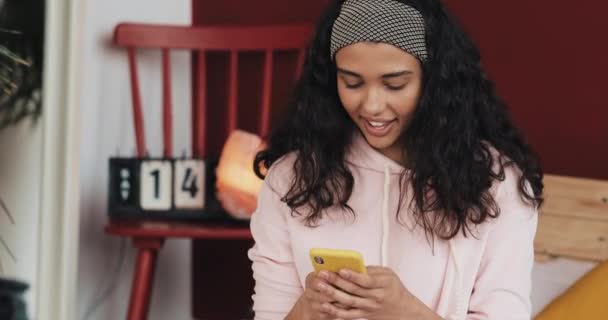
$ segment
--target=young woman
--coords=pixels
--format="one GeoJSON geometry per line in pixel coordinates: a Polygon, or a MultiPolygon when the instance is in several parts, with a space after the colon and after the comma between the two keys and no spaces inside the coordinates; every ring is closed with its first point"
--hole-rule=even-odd
{"type": "Polygon", "coordinates": [[[266,172],[264,186],[259,195],[258,208],[250,223],[256,244],[249,252],[255,280],[254,309],[257,319],[493,319],[531,319],[530,295],[533,242],[537,221],[537,210],[542,202],[542,173],[536,158],[510,119],[507,111],[481,67],[479,52],[438,0],[345,0],[332,3],[318,25],[285,122],[272,135],[267,149],[257,155],[255,167],[259,176],[266,172]],[[313,273],[308,251],[312,246],[360,251],[370,266],[366,275],[349,271],[313,273]]]}

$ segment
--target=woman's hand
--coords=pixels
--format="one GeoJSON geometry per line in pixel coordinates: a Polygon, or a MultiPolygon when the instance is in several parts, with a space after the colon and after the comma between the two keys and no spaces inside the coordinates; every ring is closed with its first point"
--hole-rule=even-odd
{"type": "Polygon", "coordinates": [[[347,320],[363,318],[373,320],[433,319],[442,319],[437,315],[406,289],[396,274],[390,269],[382,267],[368,267],[368,274],[357,273],[350,270],[340,270],[339,274],[324,272],[319,273],[319,278],[332,285],[323,288],[320,292],[326,298],[332,299],[335,303],[323,302],[320,311],[333,317],[347,320]]]}
{"type": "MultiPolygon", "coordinates": [[[[323,309],[323,304],[331,304],[336,301],[323,292],[328,288],[331,287],[324,279],[319,278],[315,272],[310,272],[306,278],[304,292],[286,319],[289,320],[337,320],[336,316],[331,315],[323,309]]],[[[338,303],[338,307],[341,307],[338,303]]]]}

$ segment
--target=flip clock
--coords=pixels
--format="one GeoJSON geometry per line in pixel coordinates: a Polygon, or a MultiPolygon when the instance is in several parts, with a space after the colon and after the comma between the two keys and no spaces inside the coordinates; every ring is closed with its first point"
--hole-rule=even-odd
{"type": "Polygon", "coordinates": [[[214,163],[207,164],[203,159],[149,158],[117,158],[109,159],[109,216],[120,218],[152,218],[186,220],[210,220],[225,219],[226,217],[214,196],[214,163]]]}

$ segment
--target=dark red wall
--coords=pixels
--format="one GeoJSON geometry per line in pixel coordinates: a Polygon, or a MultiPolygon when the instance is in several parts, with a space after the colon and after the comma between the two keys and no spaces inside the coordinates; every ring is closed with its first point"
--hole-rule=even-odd
{"type": "MultiPolygon", "coordinates": [[[[480,48],[486,70],[495,81],[498,91],[511,108],[514,119],[541,157],[545,172],[608,179],[608,103],[606,98],[608,67],[608,44],[605,34],[608,29],[608,20],[604,17],[608,4],[601,1],[582,0],[575,2],[514,0],[516,1],[448,0],[448,4],[480,48]]],[[[248,309],[252,285],[250,267],[245,255],[250,242],[213,242],[195,241],[194,246],[193,291],[194,315],[201,318],[236,319],[248,309]]],[[[303,22],[313,22],[328,0],[263,0],[253,1],[231,0],[214,1],[208,0],[193,0],[193,23],[197,25],[222,24],[253,24],[303,22]]],[[[210,141],[212,150],[220,150],[222,136],[215,141],[210,141]]],[[[248,122],[249,116],[243,116],[241,127],[254,129],[248,122]]],[[[251,60],[245,68],[255,68],[255,57],[245,57],[251,60]]],[[[216,111],[211,117],[221,117],[221,111],[216,111]]],[[[217,71],[219,80],[226,76],[217,71]]]]}
{"type": "Polygon", "coordinates": [[[574,2],[517,0],[513,1],[449,0],[448,4],[479,46],[487,70],[496,83],[499,92],[512,109],[513,116],[541,157],[545,172],[608,179],[608,82],[606,78],[608,74],[608,43],[607,39],[608,21],[605,17],[608,3],[601,1],[583,0],[574,2]]]}

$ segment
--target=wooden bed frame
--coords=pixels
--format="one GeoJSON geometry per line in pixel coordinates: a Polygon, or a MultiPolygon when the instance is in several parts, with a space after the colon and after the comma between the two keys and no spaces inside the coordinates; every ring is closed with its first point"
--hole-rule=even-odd
{"type": "Polygon", "coordinates": [[[545,202],[541,210],[535,243],[536,261],[542,262],[559,257],[598,262],[608,259],[608,181],[552,175],[545,175],[544,181],[545,187],[545,202]]]}

